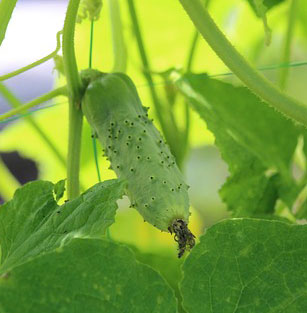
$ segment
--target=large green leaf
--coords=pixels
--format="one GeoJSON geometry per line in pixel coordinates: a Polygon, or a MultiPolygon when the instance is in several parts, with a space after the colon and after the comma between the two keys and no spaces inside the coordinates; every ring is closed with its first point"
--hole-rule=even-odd
{"type": "Polygon", "coordinates": [[[201,237],[200,242],[192,251],[183,265],[184,277],[181,287],[185,309],[190,313],[274,313],[306,313],[307,301],[307,226],[286,224],[282,222],[247,219],[235,219],[224,221],[212,227],[201,237]]]}
{"type": "Polygon", "coordinates": [[[283,187],[291,183],[294,190],[296,186],[291,177],[290,170],[290,163],[295,149],[299,131],[295,125],[265,103],[244,87],[235,87],[230,84],[210,78],[204,74],[186,74],[176,82],[178,87],[194,108],[207,123],[208,128],[212,131],[216,139],[216,143],[220,150],[223,158],[228,164],[231,175],[221,190],[221,196],[228,206],[238,216],[249,216],[255,214],[273,213],[274,204],[278,196],[291,202],[290,195],[292,190],[283,187]]]}
{"type": "Polygon", "coordinates": [[[296,146],[298,130],[292,122],[276,111],[267,104],[262,101],[245,87],[236,87],[228,83],[213,79],[204,74],[187,74],[177,82],[179,87],[192,103],[194,107],[207,122],[210,127],[216,129],[222,125],[222,131],[228,135],[262,160],[265,165],[283,171],[288,172],[289,164],[296,146]]]}
{"type": "Polygon", "coordinates": [[[30,258],[35,257],[44,252],[51,251],[75,237],[99,237],[103,236],[108,226],[113,223],[117,207],[116,201],[123,196],[125,184],[117,180],[110,180],[96,185],[77,198],[62,205],[58,206],[54,198],[54,186],[51,182],[40,181],[32,182],[17,190],[12,200],[0,207],[0,240],[2,256],[0,272],[4,272],[9,268],[25,262],[30,258]]]}
{"type": "Polygon", "coordinates": [[[74,239],[68,245],[34,259],[10,270],[0,277],[0,313],[22,313],[26,312],[37,313],[52,313],[56,312],[67,313],[101,313],[120,313],[124,312],[143,313],[176,313],[176,301],[174,293],[160,275],[151,268],[136,261],[131,250],[121,245],[106,240],[86,239],[74,239]]]}

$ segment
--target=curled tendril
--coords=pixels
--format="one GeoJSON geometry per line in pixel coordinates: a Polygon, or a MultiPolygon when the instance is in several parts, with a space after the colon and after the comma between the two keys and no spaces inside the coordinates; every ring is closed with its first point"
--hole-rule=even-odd
{"type": "Polygon", "coordinates": [[[80,12],[77,19],[77,22],[81,24],[82,20],[89,18],[91,21],[95,21],[99,19],[101,10],[103,5],[102,0],[82,0],[80,12]]]}

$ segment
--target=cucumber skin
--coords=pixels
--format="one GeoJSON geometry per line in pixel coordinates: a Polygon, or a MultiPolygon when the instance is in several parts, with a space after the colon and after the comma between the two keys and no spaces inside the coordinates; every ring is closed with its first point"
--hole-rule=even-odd
{"type": "Polygon", "coordinates": [[[169,232],[175,219],[181,219],[188,223],[189,215],[189,208],[188,187],[185,183],[182,176],[168,147],[165,143],[159,132],[148,118],[147,109],[143,107],[134,85],[129,77],[121,73],[105,74],[89,83],[84,95],[82,103],[82,110],[89,123],[96,133],[101,144],[104,148],[105,154],[111,162],[111,167],[119,178],[127,180],[127,195],[131,202],[132,207],[136,208],[146,221],[163,231],[169,232]]]}

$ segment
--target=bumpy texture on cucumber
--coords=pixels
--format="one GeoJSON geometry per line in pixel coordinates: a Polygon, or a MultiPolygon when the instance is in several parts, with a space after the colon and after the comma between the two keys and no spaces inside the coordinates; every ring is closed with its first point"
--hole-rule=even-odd
{"type": "Polygon", "coordinates": [[[83,98],[82,109],[89,123],[95,131],[104,149],[105,154],[111,162],[111,166],[119,178],[124,178],[127,182],[127,194],[131,202],[131,206],[137,209],[144,219],[161,230],[175,233],[175,239],[179,245],[179,258],[186,250],[194,246],[194,237],[187,227],[189,216],[189,201],[187,191],[188,187],[185,183],[181,173],[176,164],[175,160],[160,134],[148,117],[147,108],[143,107],[134,85],[128,76],[119,73],[105,74],[95,72],[91,77],[94,77],[88,85],[83,98]]]}

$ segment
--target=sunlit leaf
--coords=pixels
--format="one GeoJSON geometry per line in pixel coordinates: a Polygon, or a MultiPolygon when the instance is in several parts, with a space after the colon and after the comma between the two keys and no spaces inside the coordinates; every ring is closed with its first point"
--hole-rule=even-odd
{"type": "Polygon", "coordinates": [[[177,81],[177,86],[190,102],[192,106],[207,123],[208,127],[213,133],[223,158],[228,164],[231,175],[221,190],[221,195],[224,200],[237,216],[249,216],[257,214],[273,213],[274,205],[278,197],[286,198],[290,203],[292,199],[289,195],[296,195],[289,187],[290,181],[295,192],[295,185],[290,174],[290,164],[296,145],[299,130],[293,123],[274,110],[244,87],[235,87],[230,84],[210,78],[206,75],[187,74],[177,81]]]}
{"type": "Polygon", "coordinates": [[[68,202],[61,206],[58,206],[54,198],[53,193],[54,186],[51,182],[38,181],[28,184],[17,190],[13,199],[0,207],[0,240],[2,255],[0,273],[13,266],[24,263],[29,259],[54,249],[68,242],[73,238],[78,237],[100,237],[104,235],[107,228],[113,223],[117,207],[116,201],[123,196],[125,184],[116,180],[112,180],[95,185],[77,198],[68,202]]]}

